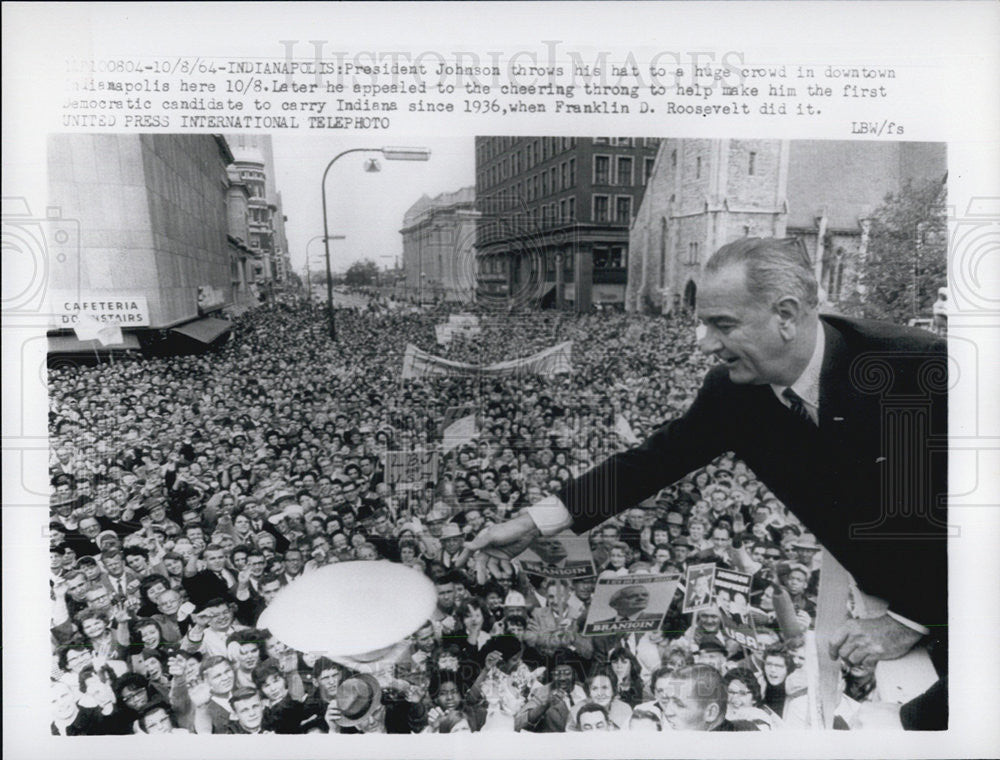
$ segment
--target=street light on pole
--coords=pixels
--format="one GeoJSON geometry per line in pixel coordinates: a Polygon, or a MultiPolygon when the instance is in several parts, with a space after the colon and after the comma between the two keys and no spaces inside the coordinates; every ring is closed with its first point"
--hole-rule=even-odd
{"type": "Polygon", "coordinates": [[[326,180],[330,170],[336,161],[345,155],[358,152],[381,153],[386,160],[415,161],[429,161],[431,150],[421,147],[397,147],[367,148],[356,148],[343,151],[335,156],[327,165],[322,177],[321,186],[323,213],[324,232],[323,236],[326,254],[328,309],[330,336],[333,341],[337,340],[336,329],[332,300],[332,285],[330,265],[328,221],[326,190],[326,180]]]}

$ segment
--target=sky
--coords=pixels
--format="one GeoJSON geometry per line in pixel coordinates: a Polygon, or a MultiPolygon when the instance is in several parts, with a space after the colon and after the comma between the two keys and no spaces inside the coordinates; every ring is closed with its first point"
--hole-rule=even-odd
{"type": "Polygon", "coordinates": [[[281,193],[284,213],[287,217],[286,230],[293,270],[305,272],[307,244],[313,270],[324,268],[321,179],[328,162],[341,151],[354,148],[392,146],[425,147],[431,150],[430,161],[388,161],[376,153],[350,154],[339,159],[330,171],[327,180],[329,235],[346,235],[346,240],[331,240],[331,266],[334,272],[343,271],[355,261],[369,258],[382,268],[394,266],[402,253],[402,238],[399,233],[405,211],[424,194],[432,197],[443,192],[451,192],[475,183],[474,143],[472,136],[460,137],[407,139],[395,137],[384,140],[378,132],[338,137],[297,137],[274,135],[272,139],[277,190],[281,193]],[[381,167],[380,173],[366,173],[364,166],[369,157],[376,157],[381,167]]]}

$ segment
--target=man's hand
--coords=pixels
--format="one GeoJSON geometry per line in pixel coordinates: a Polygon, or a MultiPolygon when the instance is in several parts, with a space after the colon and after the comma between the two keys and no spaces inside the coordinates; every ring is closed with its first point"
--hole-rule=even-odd
{"type": "Polygon", "coordinates": [[[829,646],[830,658],[844,660],[852,665],[873,667],[878,661],[896,659],[906,654],[922,637],[920,633],[886,615],[877,618],[848,620],[837,632],[831,640],[829,646]]]}
{"type": "Polygon", "coordinates": [[[466,544],[459,557],[464,560],[473,552],[480,550],[493,557],[509,560],[520,554],[541,534],[529,514],[523,513],[508,521],[487,527],[483,530],[471,541],[466,544]]]}

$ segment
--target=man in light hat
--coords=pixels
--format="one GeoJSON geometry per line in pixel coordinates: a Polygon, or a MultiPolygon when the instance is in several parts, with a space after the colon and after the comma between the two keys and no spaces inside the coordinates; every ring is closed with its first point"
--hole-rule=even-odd
{"type": "Polygon", "coordinates": [[[460,528],[456,523],[449,521],[442,525],[440,538],[442,549],[439,560],[446,568],[459,567],[465,564],[464,560],[461,565],[456,563],[456,559],[461,555],[464,544],[464,536],[460,528]]]}

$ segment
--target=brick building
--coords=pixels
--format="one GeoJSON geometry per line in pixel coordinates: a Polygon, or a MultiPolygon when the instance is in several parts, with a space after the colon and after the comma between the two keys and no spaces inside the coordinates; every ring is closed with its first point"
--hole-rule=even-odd
{"type": "Polygon", "coordinates": [[[624,305],[629,243],[629,226],[641,202],[645,184],[652,171],[659,140],[650,138],[476,137],[476,202],[481,215],[477,223],[478,295],[483,300],[508,305],[571,306],[579,312],[589,311],[594,304],[624,305]]]}
{"type": "Polygon", "coordinates": [[[826,298],[824,308],[835,309],[840,298],[848,295],[855,272],[854,264],[864,252],[866,243],[866,219],[888,193],[898,191],[906,180],[943,179],[947,170],[944,144],[816,141],[665,139],[661,144],[643,201],[631,230],[629,272],[626,306],[627,310],[668,312],[682,306],[694,308],[702,263],[721,245],[743,236],[801,238],[826,298]]]}

